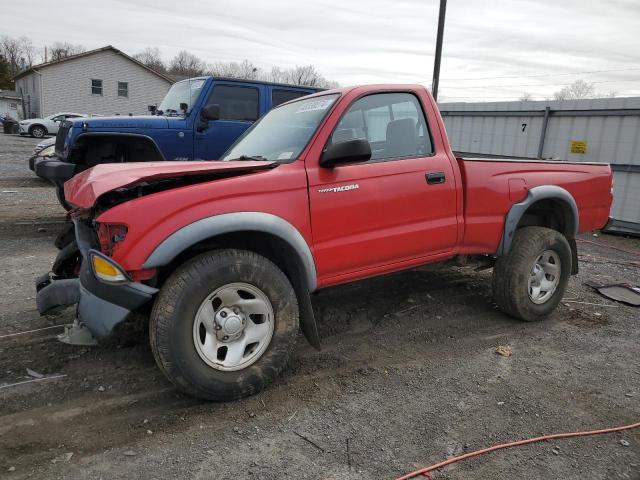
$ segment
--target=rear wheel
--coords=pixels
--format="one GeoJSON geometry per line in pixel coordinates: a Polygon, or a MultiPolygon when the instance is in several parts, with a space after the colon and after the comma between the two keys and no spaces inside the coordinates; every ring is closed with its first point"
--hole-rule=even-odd
{"type": "Polygon", "coordinates": [[[552,229],[541,227],[524,227],[516,231],[511,249],[508,255],[499,257],[494,267],[493,276],[493,290],[494,300],[505,313],[525,321],[536,321],[547,317],[557,306],[565,292],[572,266],[571,250],[567,239],[560,233],[552,229]]]}
{"type": "Polygon", "coordinates": [[[179,268],[167,279],[156,300],[150,317],[150,336],[153,353],[160,368],[177,387],[188,394],[209,400],[224,401],[238,399],[258,392],[271,382],[284,368],[295,343],[299,326],[298,304],[293,288],[284,273],[269,260],[252,252],[237,250],[220,250],[206,253],[194,258],[179,268]]]}
{"type": "Polygon", "coordinates": [[[45,128],[41,126],[37,125],[30,128],[29,132],[33,137],[37,138],[41,138],[45,136],[47,132],[45,128]]]}

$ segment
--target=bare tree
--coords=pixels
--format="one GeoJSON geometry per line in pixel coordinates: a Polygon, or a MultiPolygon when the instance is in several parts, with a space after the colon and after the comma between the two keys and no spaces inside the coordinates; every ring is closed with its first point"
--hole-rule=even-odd
{"type": "Polygon", "coordinates": [[[21,36],[18,40],[21,47],[21,52],[27,68],[28,68],[34,65],[35,61],[36,50],[32,43],[31,39],[25,36],[21,36]]]}
{"type": "Polygon", "coordinates": [[[533,99],[532,95],[528,92],[523,92],[523,93],[519,99],[521,101],[532,101],[533,99]]]}
{"type": "Polygon", "coordinates": [[[261,78],[264,76],[258,67],[247,59],[246,59],[241,62],[230,62],[226,63],[222,62],[217,62],[211,67],[210,71],[211,75],[231,78],[248,79],[256,79],[261,78]]]}
{"type": "Polygon", "coordinates": [[[141,52],[133,55],[133,59],[134,58],[142,63],[148,67],[158,72],[162,73],[166,73],[167,69],[166,65],[162,59],[161,53],[158,47],[147,47],[141,52]]]}
{"type": "Polygon", "coordinates": [[[586,82],[580,79],[575,81],[571,84],[554,93],[554,100],[565,100],[576,99],[593,98],[595,95],[595,89],[594,84],[586,82]]]}
{"type": "Polygon", "coordinates": [[[179,75],[191,77],[202,75],[205,71],[206,66],[205,66],[204,62],[194,55],[184,50],[182,50],[170,61],[169,73],[176,75],[179,75]]]}
{"type": "Polygon", "coordinates": [[[278,67],[274,66],[266,77],[265,79],[272,82],[277,83],[289,83],[290,79],[289,72],[278,67]]]}
{"type": "Polygon", "coordinates": [[[8,63],[11,76],[14,76],[23,70],[32,66],[34,58],[34,48],[30,39],[24,36],[17,38],[15,38],[5,35],[0,38],[0,54],[6,61],[8,63]]]}
{"type": "Polygon", "coordinates": [[[58,61],[68,57],[82,53],[86,51],[85,47],[81,45],[72,44],[67,42],[61,42],[55,41],[51,46],[47,47],[48,51],[48,61],[58,61]]]}

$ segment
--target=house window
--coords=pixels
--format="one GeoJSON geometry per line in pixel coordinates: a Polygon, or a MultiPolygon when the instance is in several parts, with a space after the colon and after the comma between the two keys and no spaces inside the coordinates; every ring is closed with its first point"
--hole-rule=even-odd
{"type": "Polygon", "coordinates": [[[128,83],[126,82],[118,82],[118,92],[117,92],[119,97],[128,97],[128,83]]]}
{"type": "Polygon", "coordinates": [[[102,80],[96,79],[92,79],[91,82],[91,93],[94,95],[102,95],[103,93],[103,84],[102,80]]]}
{"type": "Polygon", "coordinates": [[[17,103],[10,103],[9,105],[9,109],[13,110],[17,110],[17,103]]]}

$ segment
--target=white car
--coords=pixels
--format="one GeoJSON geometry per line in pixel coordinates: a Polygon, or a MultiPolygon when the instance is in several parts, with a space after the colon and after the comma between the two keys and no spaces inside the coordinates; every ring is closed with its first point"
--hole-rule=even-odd
{"type": "Polygon", "coordinates": [[[63,112],[52,115],[45,118],[38,118],[19,121],[19,133],[22,135],[28,134],[36,138],[41,138],[47,135],[53,135],[57,134],[61,122],[67,119],[74,118],[84,117],[88,116],[84,114],[63,112]]]}

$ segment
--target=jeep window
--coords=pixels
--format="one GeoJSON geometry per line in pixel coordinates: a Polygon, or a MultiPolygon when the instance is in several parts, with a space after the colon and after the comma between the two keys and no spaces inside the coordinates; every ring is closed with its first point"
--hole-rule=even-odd
{"type": "Polygon", "coordinates": [[[272,92],[272,108],[277,106],[295,99],[296,99],[309,94],[306,92],[302,92],[289,90],[275,89],[272,92]]]}
{"type": "Polygon", "coordinates": [[[103,87],[102,80],[98,79],[92,79],[91,82],[91,93],[94,95],[102,95],[103,93],[103,87]]]}
{"type": "Polygon", "coordinates": [[[250,157],[287,163],[297,159],[337,99],[338,93],[308,98],[304,98],[278,107],[272,110],[259,120],[237,140],[223,156],[221,160],[231,160],[250,157]]]}
{"type": "Polygon", "coordinates": [[[170,89],[160,104],[158,108],[164,115],[180,115],[183,113],[180,109],[180,103],[186,103],[188,107],[186,112],[189,112],[195,103],[205,83],[205,79],[189,79],[175,83],[170,89]]]}
{"type": "Polygon", "coordinates": [[[225,120],[256,121],[259,116],[259,93],[258,88],[222,85],[215,85],[212,92],[206,104],[218,104],[220,107],[220,119],[225,120]]]}
{"type": "Polygon", "coordinates": [[[411,157],[422,155],[429,155],[433,153],[432,145],[424,114],[418,100],[412,93],[384,93],[365,96],[355,101],[343,116],[334,130],[330,139],[330,143],[338,143],[355,139],[367,139],[371,146],[372,154],[371,161],[396,158],[411,157]]]}
{"type": "Polygon", "coordinates": [[[117,85],[117,95],[120,97],[128,97],[128,83],[126,82],[118,82],[117,85]]]}

